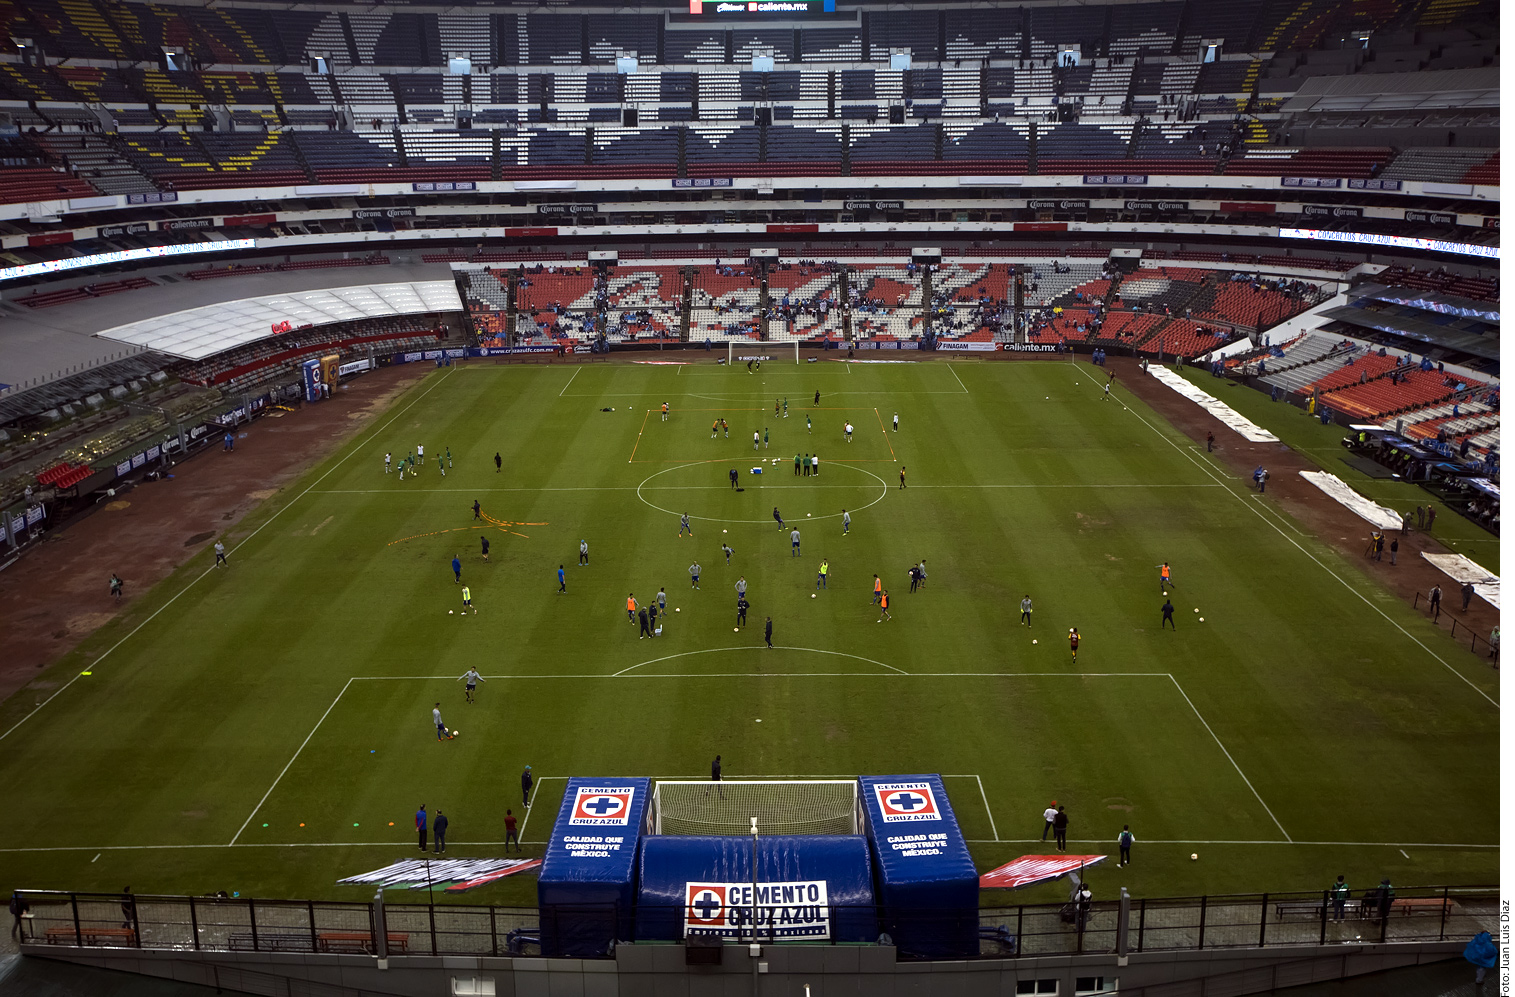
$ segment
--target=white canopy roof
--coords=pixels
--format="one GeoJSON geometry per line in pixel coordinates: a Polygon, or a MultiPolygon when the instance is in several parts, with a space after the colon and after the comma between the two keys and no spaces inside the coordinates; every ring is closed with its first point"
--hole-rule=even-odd
{"type": "Polygon", "coordinates": [[[273,335],[273,327],[287,320],[293,329],[361,319],[462,310],[463,306],[453,282],[444,280],[367,285],[312,290],[242,299],[193,308],[104,330],[97,335],[195,361],[273,335]]]}

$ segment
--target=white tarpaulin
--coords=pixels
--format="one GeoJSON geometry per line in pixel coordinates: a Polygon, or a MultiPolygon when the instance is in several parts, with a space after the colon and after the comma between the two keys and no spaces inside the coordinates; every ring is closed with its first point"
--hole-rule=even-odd
{"type": "Polygon", "coordinates": [[[1500,578],[1484,567],[1460,554],[1435,554],[1422,552],[1422,556],[1432,564],[1457,582],[1459,589],[1464,582],[1473,582],[1476,595],[1493,606],[1496,610],[1500,609],[1500,578]]]}
{"type": "Polygon", "coordinates": [[[1251,442],[1278,442],[1278,437],[1248,420],[1218,399],[1197,387],[1180,375],[1158,365],[1151,365],[1148,371],[1162,383],[1199,405],[1227,426],[1251,442]]]}
{"type": "Polygon", "coordinates": [[[1403,517],[1393,510],[1379,505],[1358,493],[1334,475],[1318,471],[1300,471],[1300,475],[1357,515],[1381,530],[1400,530],[1403,524],[1403,517]]]}

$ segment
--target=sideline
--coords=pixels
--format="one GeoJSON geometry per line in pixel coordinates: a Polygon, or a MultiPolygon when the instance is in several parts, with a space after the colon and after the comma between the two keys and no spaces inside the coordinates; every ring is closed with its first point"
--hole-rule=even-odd
{"type": "MultiPolygon", "coordinates": [[[[80,678],[91,674],[96,666],[140,631],[171,605],[214,570],[213,565],[190,581],[177,593],[108,649],[90,662],[87,668],[75,675],[0,735],[1,742],[74,684],[80,678]]],[[[390,425],[459,368],[453,367],[391,417],[384,424],[369,431],[367,441],[360,435],[354,442],[353,449],[330,468],[229,550],[227,554],[233,554],[307,494],[365,446],[375,436],[390,425]]]]}
{"type": "MultiPolygon", "coordinates": [[[[1228,487],[1228,491],[1245,507],[1354,595],[1474,691],[1498,710],[1500,704],[1403,626],[1359,590],[1258,510],[1255,504],[1228,487]]],[[[1201,461],[1129,406],[1124,408],[1176,450],[1218,482],[1224,483],[1207,462],[1201,461]]]]}

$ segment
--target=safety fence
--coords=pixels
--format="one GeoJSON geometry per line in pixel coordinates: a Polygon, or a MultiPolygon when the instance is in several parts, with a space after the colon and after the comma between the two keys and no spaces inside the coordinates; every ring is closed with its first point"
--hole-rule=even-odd
{"type": "MultiPolygon", "coordinates": [[[[29,909],[22,919],[22,941],[27,944],[165,950],[389,955],[537,956],[542,919],[564,916],[568,911],[441,903],[341,902],[27,891],[21,894],[29,909]]],[[[1396,889],[1390,898],[1373,890],[1338,901],[1325,892],[1278,893],[1145,899],[1125,896],[1115,900],[985,907],[976,912],[981,958],[1378,943],[1420,943],[1467,939],[1481,931],[1498,929],[1499,893],[1492,886],[1396,889]]],[[[886,933],[899,911],[832,908],[824,923],[877,921],[886,933]]],[[[759,942],[783,942],[781,913],[758,911],[759,942]]],[[[959,926],[970,911],[911,911],[909,919],[959,926]]],[[[732,918],[731,928],[711,932],[732,942],[751,939],[741,926],[752,919],[732,918]]],[[[836,944],[828,934],[791,939],[812,944],[836,944]]],[[[612,924],[622,922],[620,911],[605,909],[595,912],[612,924]]]]}

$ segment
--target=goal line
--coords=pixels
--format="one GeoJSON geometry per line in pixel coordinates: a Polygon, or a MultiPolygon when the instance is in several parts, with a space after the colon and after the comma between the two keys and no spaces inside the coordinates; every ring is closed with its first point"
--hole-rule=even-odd
{"type": "Polygon", "coordinates": [[[654,784],[651,802],[653,834],[666,835],[711,835],[744,836],[752,833],[752,818],[757,818],[760,835],[843,835],[862,833],[863,817],[855,780],[660,780],[654,784]]]}

